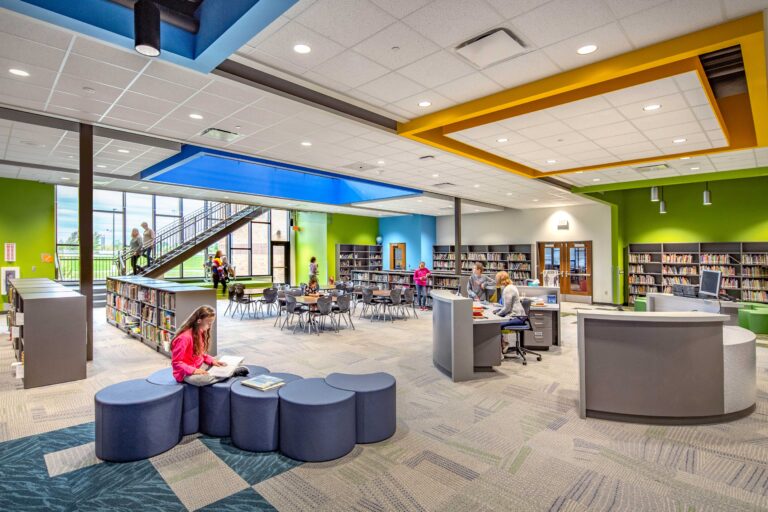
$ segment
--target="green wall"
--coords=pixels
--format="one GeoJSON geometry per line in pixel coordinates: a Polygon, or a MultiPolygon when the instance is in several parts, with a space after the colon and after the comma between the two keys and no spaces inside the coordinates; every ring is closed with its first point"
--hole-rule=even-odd
{"type": "Polygon", "coordinates": [[[326,257],[328,264],[328,274],[325,276],[332,275],[336,279],[336,244],[374,245],[379,228],[379,223],[378,219],[373,217],[357,216],[342,214],[328,214],[327,247],[326,257]]]}
{"type": "Polygon", "coordinates": [[[43,263],[41,257],[42,253],[55,255],[55,203],[54,186],[25,180],[16,180],[0,178],[0,190],[2,194],[0,201],[0,251],[0,266],[20,267],[21,278],[55,278],[54,263],[43,263]],[[10,242],[16,243],[16,262],[8,262],[4,260],[4,244],[10,242]]]}
{"type": "MultiPolygon", "coordinates": [[[[668,214],[659,214],[659,204],[650,202],[650,188],[632,189],[588,194],[593,198],[612,204],[613,257],[615,261],[627,271],[624,253],[629,244],[639,243],[693,242],[768,241],[768,176],[708,182],[713,204],[707,207],[702,204],[704,183],[699,183],[663,186],[663,194],[668,214]]],[[[624,297],[624,283],[622,279],[618,287],[618,297],[624,297]]]]}

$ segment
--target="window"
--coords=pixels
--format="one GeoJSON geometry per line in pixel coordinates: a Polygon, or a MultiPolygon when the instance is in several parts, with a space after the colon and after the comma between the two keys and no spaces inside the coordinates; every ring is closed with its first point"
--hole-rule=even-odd
{"type": "Polygon", "coordinates": [[[129,243],[131,229],[136,228],[143,233],[143,230],[140,223],[147,222],[150,227],[154,229],[154,224],[152,208],[152,195],[140,194],[126,193],[126,210],[125,214],[126,224],[126,243],[129,243]]]}
{"type": "Polygon", "coordinates": [[[183,198],[182,200],[183,214],[185,217],[191,214],[196,212],[201,209],[205,207],[205,201],[193,199],[183,198]]]}
{"type": "Polygon", "coordinates": [[[205,251],[201,251],[184,262],[182,266],[183,275],[185,278],[194,277],[203,277],[204,273],[204,268],[203,266],[206,259],[205,251]]]}
{"type": "Polygon", "coordinates": [[[180,215],[180,202],[179,198],[168,197],[164,196],[155,196],[155,213],[159,215],[171,215],[176,216],[180,215]]]}
{"type": "Polygon", "coordinates": [[[230,264],[234,266],[236,270],[236,275],[240,276],[251,275],[252,274],[249,268],[250,250],[244,249],[232,249],[232,255],[231,259],[230,264]]]}
{"type": "Polygon", "coordinates": [[[121,192],[104,190],[93,190],[93,210],[108,211],[116,210],[122,212],[123,206],[123,193],[121,192]]]}
{"type": "Polygon", "coordinates": [[[232,233],[232,248],[248,248],[250,244],[249,243],[249,226],[245,225],[232,233]]]}
{"type": "Polygon", "coordinates": [[[252,250],[251,275],[270,275],[269,258],[269,232],[270,226],[267,224],[251,222],[252,242],[251,248],[252,250]]]}
{"type": "Polygon", "coordinates": [[[272,241],[288,241],[289,237],[289,215],[287,210],[273,210],[271,212],[271,237],[272,241]]]}
{"type": "Polygon", "coordinates": [[[78,189],[73,187],[56,186],[57,211],[56,215],[57,231],[57,244],[72,244],[76,245],[79,243],[78,232],[78,189]]]}

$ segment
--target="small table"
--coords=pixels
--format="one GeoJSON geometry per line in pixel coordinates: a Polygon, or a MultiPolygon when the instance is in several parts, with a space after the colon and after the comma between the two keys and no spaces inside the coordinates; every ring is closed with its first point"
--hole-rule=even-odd
{"type": "Polygon", "coordinates": [[[244,294],[247,295],[256,295],[263,294],[263,292],[270,288],[244,288],[244,294]]]}
{"type": "Polygon", "coordinates": [[[373,295],[376,297],[390,297],[391,295],[391,290],[373,290],[373,295]]]}
{"type": "MultiPolygon", "coordinates": [[[[322,298],[318,296],[309,296],[305,295],[303,296],[297,296],[296,299],[297,303],[305,304],[311,306],[316,305],[319,298],[322,298]]],[[[332,302],[336,302],[337,298],[336,296],[331,296],[332,302]]]]}

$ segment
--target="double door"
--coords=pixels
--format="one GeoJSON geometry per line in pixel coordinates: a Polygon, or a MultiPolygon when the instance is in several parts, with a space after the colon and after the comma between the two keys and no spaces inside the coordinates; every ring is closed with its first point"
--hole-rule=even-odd
{"type": "Polygon", "coordinates": [[[548,285],[547,279],[554,280],[554,286],[559,287],[562,295],[582,297],[591,301],[592,293],[592,241],[576,241],[574,242],[538,242],[538,277],[543,287],[548,285]]]}

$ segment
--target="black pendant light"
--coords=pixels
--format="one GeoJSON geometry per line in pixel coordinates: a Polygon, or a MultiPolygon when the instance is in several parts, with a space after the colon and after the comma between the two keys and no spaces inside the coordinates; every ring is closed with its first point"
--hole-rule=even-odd
{"type": "Polygon", "coordinates": [[[139,53],[146,56],[153,57],[159,56],[161,52],[160,39],[160,10],[153,0],[138,0],[134,6],[134,28],[135,50],[139,53]]]}

